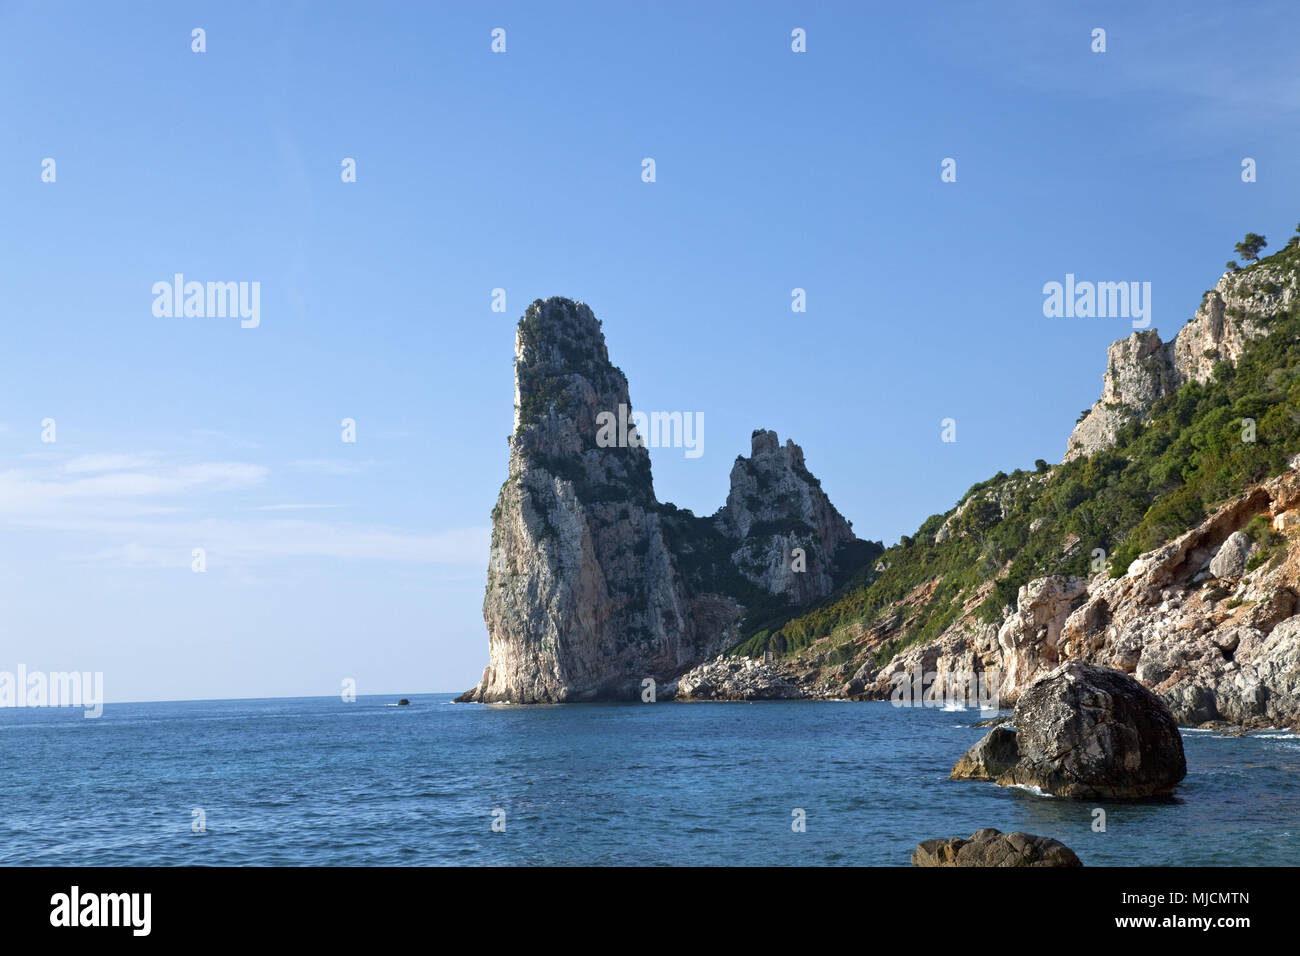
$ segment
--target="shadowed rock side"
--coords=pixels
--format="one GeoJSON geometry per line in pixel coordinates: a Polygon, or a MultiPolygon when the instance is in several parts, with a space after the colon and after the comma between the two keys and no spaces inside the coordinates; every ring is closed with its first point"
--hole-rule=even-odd
{"type": "Polygon", "coordinates": [[[994,781],[1013,768],[1019,760],[1016,730],[997,726],[960,758],[949,775],[953,779],[964,779],[994,781]]]}
{"type": "Polygon", "coordinates": [[[782,449],[774,432],[754,432],[752,459],[737,459],[728,505],[710,520],[655,500],[648,452],[633,423],[616,442],[598,441],[600,414],[633,416],[627,379],[610,361],[599,321],[585,304],[556,297],[532,304],[518,325],[515,349],[515,416],[508,475],[495,506],[484,614],[489,634],[490,661],[479,683],[459,701],[531,703],[633,698],[646,677],[663,683],[738,642],[745,613],[765,603],[787,610],[829,593],[837,570],[836,550],[858,541],[804,466],[802,451],[790,441],[782,449]],[[786,574],[789,551],[804,548],[807,572],[786,574]]]}
{"type": "Polygon", "coordinates": [[[1023,833],[1018,831],[1008,834],[992,828],[977,830],[970,838],[934,839],[921,842],[911,854],[911,864],[918,867],[1081,867],[1082,863],[1074,852],[1058,841],[1051,838],[1023,833]]]}

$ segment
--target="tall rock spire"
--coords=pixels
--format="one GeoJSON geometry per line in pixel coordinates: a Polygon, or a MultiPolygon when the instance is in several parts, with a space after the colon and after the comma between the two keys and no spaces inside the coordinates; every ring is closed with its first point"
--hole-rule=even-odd
{"type": "Polygon", "coordinates": [[[847,523],[828,503],[793,442],[779,449],[774,433],[756,431],[754,457],[737,461],[729,504],[711,520],[656,502],[648,451],[630,426],[612,444],[600,421],[632,414],[626,377],[610,362],[600,323],[585,304],[558,297],[532,303],[518,325],[515,350],[515,416],[508,475],[495,505],[484,616],[489,634],[490,661],[480,681],[460,701],[530,703],[630,698],[640,693],[644,679],[666,680],[738,643],[745,609],[773,598],[792,607],[829,592],[833,551],[853,537],[847,523]],[[787,544],[806,548],[810,574],[788,574],[787,544]],[[772,449],[760,445],[758,435],[771,436],[772,449]]]}

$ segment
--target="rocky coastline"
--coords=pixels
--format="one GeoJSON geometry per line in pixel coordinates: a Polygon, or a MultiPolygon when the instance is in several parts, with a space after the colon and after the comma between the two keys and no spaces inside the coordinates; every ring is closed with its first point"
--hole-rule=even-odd
{"type": "MultiPolygon", "coordinates": [[[[598,442],[600,415],[632,408],[627,380],[610,360],[601,324],[584,303],[556,298],[534,302],[518,325],[515,348],[515,415],[508,474],[495,507],[484,615],[489,635],[489,665],[461,701],[527,703],[638,699],[653,685],[655,700],[890,700],[902,684],[967,682],[989,688],[995,709],[1012,708],[1034,683],[1069,661],[1126,674],[1161,700],[1179,726],[1238,733],[1300,725],[1300,453],[1281,472],[1261,477],[1146,551],[1084,560],[1080,535],[1067,533],[1039,576],[1018,575],[1019,588],[1003,587],[1010,561],[959,593],[957,605],[942,593],[948,579],[921,572],[855,617],[825,612],[851,583],[861,589],[891,575],[892,551],[857,537],[814,478],[798,445],[762,428],[754,430],[749,456],[736,457],[724,506],[701,517],[655,498],[644,432],[655,427],[634,412],[625,442],[598,442]],[[802,637],[790,638],[785,622],[799,624],[802,637]]],[[[976,486],[953,510],[926,523],[915,538],[933,549],[960,546],[1014,519],[1051,487],[1056,470],[1090,462],[1189,389],[1202,388],[1238,362],[1300,303],[1300,262],[1291,252],[1221,277],[1177,336],[1164,343],[1155,329],[1138,331],[1111,346],[1101,398],[1076,423],[1063,463],[976,486]]],[[[1025,530],[1031,542],[1045,519],[1037,518],[1025,530]]]]}

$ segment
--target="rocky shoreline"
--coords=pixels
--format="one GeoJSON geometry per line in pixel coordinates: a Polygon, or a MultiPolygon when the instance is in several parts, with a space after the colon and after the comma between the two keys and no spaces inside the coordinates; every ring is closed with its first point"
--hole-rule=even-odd
{"type": "MultiPolygon", "coordinates": [[[[899,675],[915,672],[936,675],[997,673],[1002,703],[1012,705],[1027,685],[1063,661],[1076,660],[1113,668],[1131,675],[1166,701],[1180,727],[1250,731],[1277,728],[1300,729],[1300,618],[1295,585],[1300,579],[1300,537],[1294,533],[1300,508],[1300,472],[1291,471],[1250,490],[1177,539],[1136,559],[1125,576],[1113,579],[1103,571],[1089,579],[1046,576],[1021,587],[1017,602],[1000,626],[983,624],[971,616],[958,620],[933,641],[910,647],[883,666],[833,664],[818,644],[784,664],[807,699],[889,700],[899,675]],[[1251,566],[1260,549],[1241,529],[1261,517],[1284,538],[1267,562],[1251,566]]],[[[868,633],[857,643],[865,656],[880,640],[868,633]]]]}

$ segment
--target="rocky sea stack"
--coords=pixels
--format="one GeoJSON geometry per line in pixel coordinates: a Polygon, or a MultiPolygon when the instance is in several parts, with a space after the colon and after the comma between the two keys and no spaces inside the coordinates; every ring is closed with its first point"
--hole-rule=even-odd
{"type": "MultiPolygon", "coordinates": [[[[829,594],[846,573],[870,558],[872,546],[857,539],[805,466],[802,449],[767,430],[754,431],[751,458],[736,458],[726,505],[709,519],[656,500],[646,439],[633,422],[613,436],[600,423],[635,418],[625,375],[610,362],[600,322],[584,303],[556,298],[534,302],[518,324],[515,347],[515,412],[508,475],[495,506],[484,614],[490,641],[490,662],[477,686],[458,698],[463,701],[529,703],[634,698],[648,678],[662,684],[738,643],[744,623],[785,615],[829,594]]],[[[654,421],[655,428],[683,427],[680,419],[654,421]]]]}

